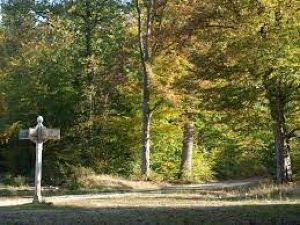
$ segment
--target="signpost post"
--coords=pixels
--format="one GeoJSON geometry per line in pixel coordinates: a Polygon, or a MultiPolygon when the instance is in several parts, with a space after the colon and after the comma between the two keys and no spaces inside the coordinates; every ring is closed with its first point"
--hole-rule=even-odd
{"type": "Polygon", "coordinates": [[[42,201],[41,187],[42,171],[42,158],[43,144],[45,140],[50,140],[48,139],[56,140],[60,139],[60,130],[58,129],[50,129],[46,128],[43,124],[43,118],[42,116],[38,116],[37,120],[37,124],[35,128],[30,128],[25,130],[21,130],[19,133],[19,138],[24,140],[28,140],[28,139],[32,141],[36,144],[36,155],[35,176],[35,192],[33,200],[34,203],[41,203],[42,201]]]}

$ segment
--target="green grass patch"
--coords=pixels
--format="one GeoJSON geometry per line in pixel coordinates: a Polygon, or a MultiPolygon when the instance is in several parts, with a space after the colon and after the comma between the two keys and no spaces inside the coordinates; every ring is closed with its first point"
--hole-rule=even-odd
{"type": "Polygon", "coordinates": [[[42,202],[40,203],[32,203],[24,204],[18,207],[20,209],[49,209],[54,207],[53,203],[49,202],[42,202]]]}

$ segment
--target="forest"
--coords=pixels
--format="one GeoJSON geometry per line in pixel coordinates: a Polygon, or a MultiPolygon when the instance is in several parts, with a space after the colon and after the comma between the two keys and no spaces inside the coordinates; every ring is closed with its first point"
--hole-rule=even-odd
{"type": "Polygon", "coordinates": [[[166,181],[206,181],[268,177],[280,183],[300,180],[300,38],[300,2],[295,0],[83,0],[1,0],[0,28],[0,182],[34,182],[35,145],[29,141],[19,140],[18,134],[20,130],[35,126],[37,115],[43,115],[45,127],[60,128],[62,138],[58,141],[48,141],[43,152],[43,183],[50,185],[78,185],[78,177],[85,173],[104,174],[135,180],[166,181]]]}

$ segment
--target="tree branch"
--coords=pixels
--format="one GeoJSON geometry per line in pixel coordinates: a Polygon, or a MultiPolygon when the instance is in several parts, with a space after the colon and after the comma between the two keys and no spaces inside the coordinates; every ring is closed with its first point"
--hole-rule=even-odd
{"type": "Polygon", "coordinates": [[[287,133],[285,137],[287,137],[285,138],[289,140],[293,138],[300,138],[300,136],[297,136],[296,133],[298,131],[300,131],[300,128],[299,127],[294,129],[289,132],[288,131],[288,135],[287,133]]]}
{"type": "MultiPolygon", "coordinates": [[[[143,46],[142,29],[141,13],[141,9],[139,4],[139,0],[137,0],[136,3],[136,7],[138,15],[138,29],[139,41],[139,45],[140,55],[143,66],[144,68],[145,66],[145,60],[143,46]]],[[[146,69],[145,67],[144,69],[146,69]]]]}
{"type": "Polygon", "coordinates": [[[151,56],[150,57],[149,46],[149,38],[151,34],[152,17],[153,9],[153,2],[152,0],[148,0],[147,3],[147,9],[146,26],[146,30],[144,40],[144,56],[146,61],[148,61],[151,56]]]}
{"type": "Polygon", "coordinates": [[[150,109],[150,113],[152,113],[162,104],[164,100],[161,98],[160,100],[156,102],[152,108],[150,109]]]}

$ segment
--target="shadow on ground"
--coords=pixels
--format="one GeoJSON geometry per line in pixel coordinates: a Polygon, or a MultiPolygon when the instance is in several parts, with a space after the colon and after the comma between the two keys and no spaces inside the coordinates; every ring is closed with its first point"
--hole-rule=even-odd
{"type": "Polygon", "coordinates": [[[76,225],[119,225],[123,224],[134,225],[196,225],[206,225],[211,224],[216,225],[220,224],[229,225],[300,225],[300,204],[289,204],[269,205],[252,205],[217,207],[177,208],[165,207],[147,208],[137,207],[128,208],[124,207],[112,208],[74,208],[58,207],[49,205],[43,206],[35,206],[25,205],[17,207],[6,207],[0,208],[0,225],[76,225]]]}

